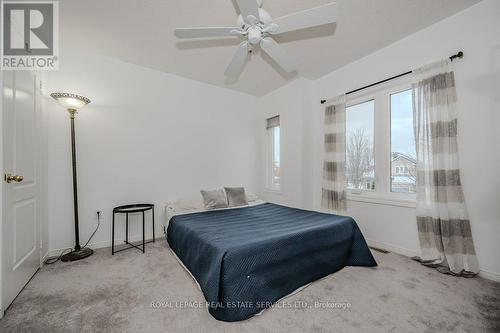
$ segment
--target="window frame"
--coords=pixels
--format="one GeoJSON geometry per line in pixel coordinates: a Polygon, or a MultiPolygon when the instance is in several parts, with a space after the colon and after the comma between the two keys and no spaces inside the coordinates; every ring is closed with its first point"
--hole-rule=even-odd
{"type": "MultiPolygon", "coordinates": [[[[392,181],[391,177],[392,169],[392,109],[391,96],[405,91],[411,90],[412,88],[410,84],[400,85],[396,86],[392,89],[387,90],[388,101],[389,119],[389,157],[390,166],[389,183],[389,191],[393,194],[397,194],[398,198],[400,196],[404,198],[409,197],[414,200],[416,200],[416,193],[396,192],[392,190],[392,181]]],[[[404,166],[399,167],[399,175],[406,175],[408,172],[408,166],[404,165],[404,166]]]]}
{"type": "Polygon", "coordinates": [[[375,99],[370,97],[362,96],[362,97],[349,100],[346,104],[346,130],[345,128],[346,139],[345,146],[346,144],[345,155],[347,159],[347,110],[348,108],[373,101],[374,106],[373,115],[373,146],[374,168],[374,176],[375,190],[367,189],[355,189],[346,187],[347,192],[363,194],[361,193],[375,193],[377,190],[377,165],[375,157],[376,157],[376,150],[377,148],[375,130],[376,132],[376,124],[375,120],[376,116],[376,103],[375,99]]]}
{"type": "Polygon", "coordinates": [[[372,89],[349,96],[346,104],[346,108],[361,103],[374,100],[374,137],[373,141],[375,181],[375,191],[346,189],[348,200],[364,202],[386,204],[407,207],[415,207],[416,197],[416,193],[400,193],[391,191],[391,179],[392,163],[391,152],[392,148],[391,137],[391,95],[400,92],[411,89],[411,83],[405,80],[392,83],[383,84],[372,89]]]}
{"type": "Polygon", "coordinates": [[[265,190],[271,192],[275,192],[280,193],[281,191],[282,175],[281,171],[282,163],[282,156],[281,152],[282,140],[281,122],[280,125],[264,130],[266,131],[266,173],[265,190]],[[280,180],[277,185],[274,181],[274,168],[275,142],[275,128],[277,127],[279,128],[279,136],[280,158],[280,180]]]}

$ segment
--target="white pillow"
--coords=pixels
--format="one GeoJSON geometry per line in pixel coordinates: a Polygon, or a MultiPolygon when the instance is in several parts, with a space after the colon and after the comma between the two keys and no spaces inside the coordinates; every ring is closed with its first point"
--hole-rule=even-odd
{"type": "Polygon", "coordinates": [[[250,202],[259,200],[258,196],[254,194],[250,193],[246,193],[247,201],[250,202]]]}
{"type": "Polygon", "coordinates": [[[248,205],[248,200],[245,191],[246,190],[242,187],[224,187],[224,190],[227,198],[228,206],[231,207],[237,207],[244,206],[248,205]]]}
{"type": "MultiPolygon", "coordinates": [[[[197,193],[192,195],[179,198],[180,199],[168,203],[167,206],[170,209],[177,212],[205,209],[205,208],[202,196],[200,193],[197,193]]],[[[258,196],[254,194],[250,193],[246,193],[248,203],[251,204],[259,200],[258,196]]]]}
{"type": "Polygon", "coordinates": [[[203,198],[205,208],[208,209],[228,208],[228,203],[226,195],[223,189],[218,189],[214,190],[202,190],[200,191],[203,198]]]}

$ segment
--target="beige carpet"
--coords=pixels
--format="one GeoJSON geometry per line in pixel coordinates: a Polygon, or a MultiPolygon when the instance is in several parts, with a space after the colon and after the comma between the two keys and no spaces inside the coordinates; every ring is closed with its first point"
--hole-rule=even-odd
{"type": "Polygon", "coordinates": [[[132,249],[112,256],[109,249],[100,249],[91,257],[77,263],[60,263],[42,268],[8,310],[6,315],[0,322],[0,332],[234,332],[312,332],[469,332],[500,331],[500,285],[480,278],[468,279],[444,275],[422,266],[408,258],[393,254],[374,253],[380,266],[376,268],[347,268],[313,284],[285,300],[282,304],[244,322],[228,323],[217,321],[210,316],[205,308],[195,308],[204,298],[192,280],[175,259],[163,239],[154,244],[148,244],[146,255],[132,249]]]}

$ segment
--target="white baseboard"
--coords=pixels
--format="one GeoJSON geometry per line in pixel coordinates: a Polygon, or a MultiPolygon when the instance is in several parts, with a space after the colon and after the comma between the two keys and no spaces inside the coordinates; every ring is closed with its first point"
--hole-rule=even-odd
{"type": "MultiPolygon", "coordinates": [[[[111,247],[111,240],[104,241],[94,242],[88,244],[88,247],[95,250],[96,249],[111,247]]],[[[47,255],[44,258],[43,262],[45,262],[45,259],[49,257],[54,257],[59,255],[65,250],[69,248],[63,248],[53,249],[49,250],[47,255]]],[[[130,242],[135,242],[142,241],[142,236],[132,236],[128,238],[130,242]]],[[[115,246],[124,244],[125,238],[115,238],[115,246]]],[[[160,240],[164,240],[164,234],[162,230],[161,233],[155,234],[155,239],[160,240]]],[[[146,236],[146,240],[149,240],[150,236],[146,236]]]]}
{"type": "Polygon", "coordinates": [[[40,264],[40,267],[42,267],[45,262],[49,257],[50,252],[48,249],[47,252],[42,256],[40,264]]]}
{"type": "Polygon", "coordinates": [[[395,253],[403,255],[409,257],[413,257],[418,255],[418,253],[413,250],[393,245],[386,243],[373,240],[369,239],[366,239],[368,245],[395,253]]]}
{"type": "Polygon", "coordinates": [[[481,277],[485,279],[491,280],[493,281],[500,282],[500,274],[481,269],[479,275],[481,277]]]}
{"type": "MultiPolygon", "coordinates": [[[[375,240],[366,239],[368,245],[395,253],[405,256],[410,257],[418,256],[420,254],[409,249],[396,246],[382,242],[374,241],[375,240]]],[[[482,278],[498,282],[500,282],[500,274],[485,270],[481,269],[479,275],[482,278]]]]}

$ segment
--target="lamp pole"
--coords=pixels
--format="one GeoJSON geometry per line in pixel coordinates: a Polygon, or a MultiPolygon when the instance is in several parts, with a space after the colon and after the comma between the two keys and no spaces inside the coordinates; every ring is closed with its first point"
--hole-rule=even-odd
{"type": "Polygon", "coordinates": [[[93,254],[93,250],[89,248],[81,248],[79,240],[79,223],[78,206],[77,183],[76,153],[76,149],[75,126],[74,124],[77,111],[78,110],[69,108],[68,111],[70,115],[71,140],[72,158],[73,193],[74,218],[75,230],[75,245],[74,250],[69,253],[62,256],[60,261],[74,261],[82,259],[87,257],[93,254]]]}
{"type": "Polygon", "coordinates": [[[76,153],[75,122],[75,117],[78,109],[91,102],[88,98],[79,95],[64,93],[54,93],[50,95],[62,105],[65,106],[70,116],[71,141],[72,159],[73,192],[74,225],[75,229],[75,245],[74,250],[60,257],[61,261],[76,261],[87,257],[93,254],[93,250],[89,248],[80,246],[79,233],[79,216],[78,211],[77,178],[76,153]]]}
{"type": "Polygon", "coordinates": [[[79,227],[78,206],[77,183],[76,155],[75,134],[75,128],[74,124],[76,111],[75,109],[68,109],[70,116],[71,137],[72,159],[72,164],[73,186],[73,193],[74,211],[75,233],[75,251],[79,251],[81,249],[79,241],[79,227]]]}

